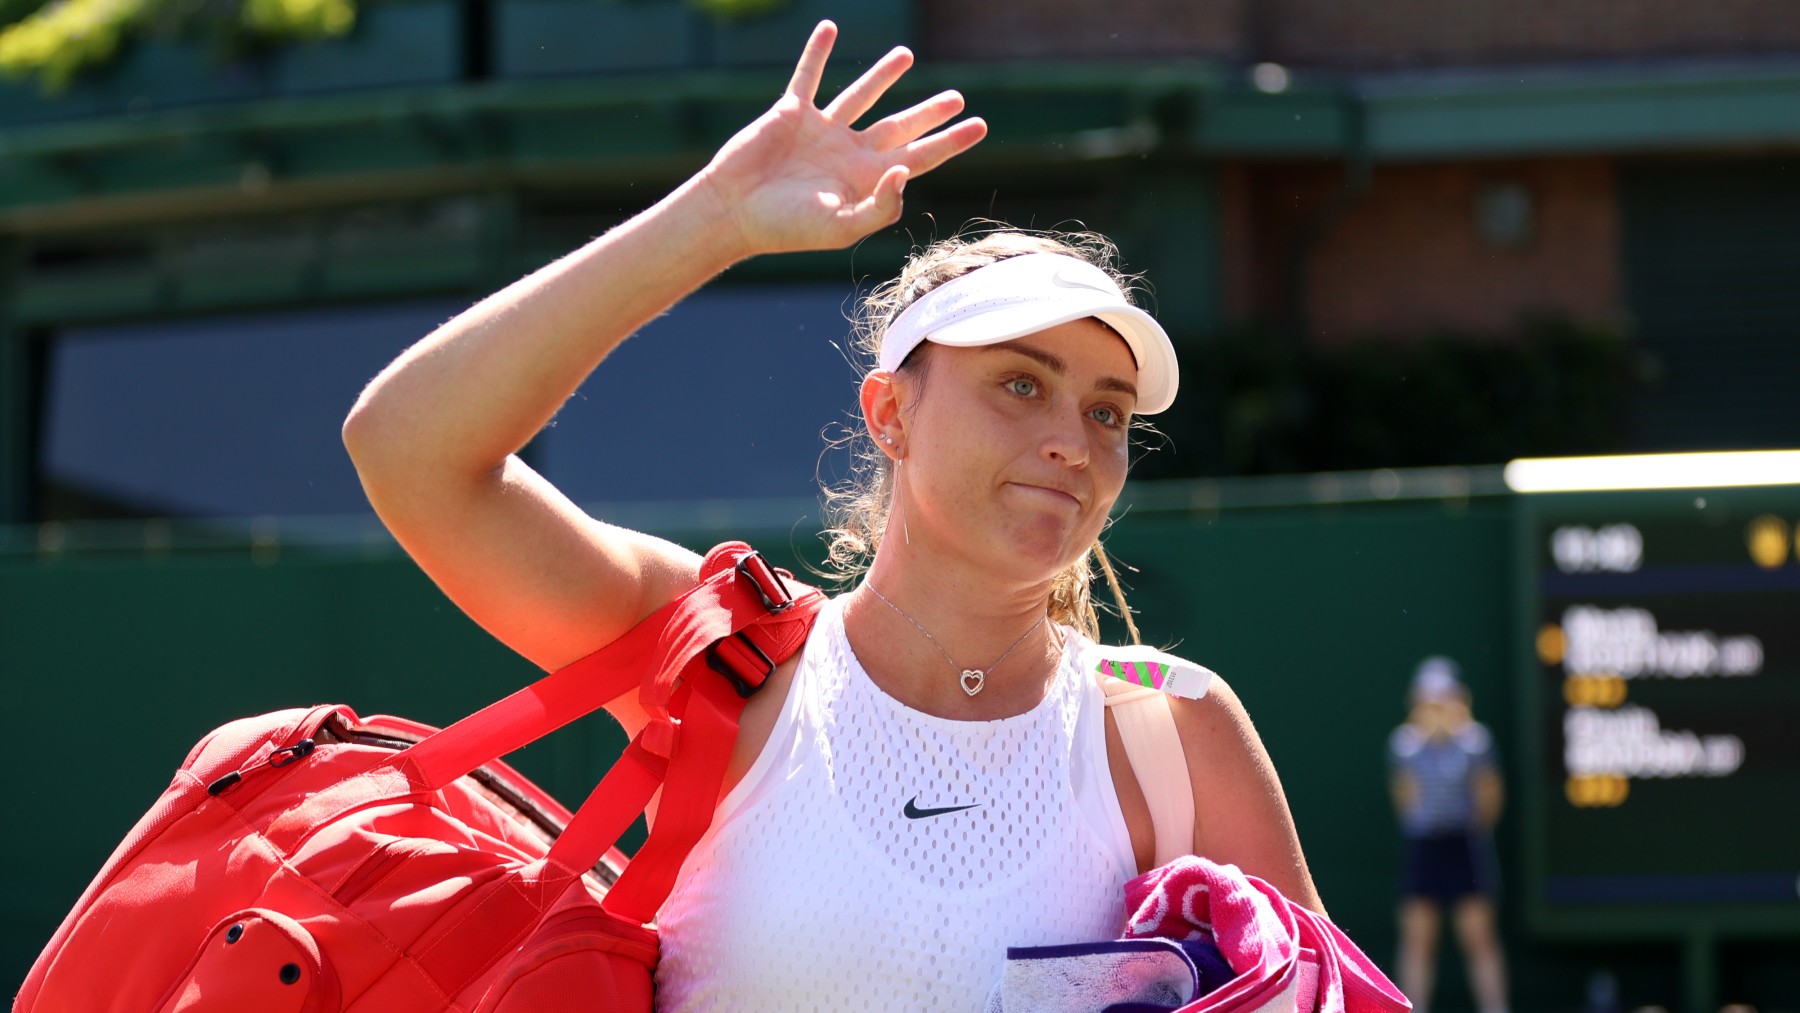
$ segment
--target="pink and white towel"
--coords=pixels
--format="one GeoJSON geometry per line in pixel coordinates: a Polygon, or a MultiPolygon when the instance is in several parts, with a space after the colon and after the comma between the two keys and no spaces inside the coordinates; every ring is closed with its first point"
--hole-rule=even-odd
{"type": "Polygon", "coordinates": [[[1002,980],[989,997],[985,1013],[1152,1013],[1405,1013],[1411,1005],[1353,942],[1324,917],[1289,900],[1267,883],[1229,866],[1189,856],[1142,875],[1126,885],[1128,920],[1124,939],[1062,946],[1010,949],[1002,980]]]}
{"type": "Polygon", "coordinates": [[[1328,919],[1292,901],[1263,880],[1243,873],[1236,867],[1191,856],[1176,860],[1127,883],[1127,938],[1211,939],[1236,976],[1227,984],[1179,1010],[1184,1013],[1403,1013],[1412,1006],[1364,953],[1328,919]]]}

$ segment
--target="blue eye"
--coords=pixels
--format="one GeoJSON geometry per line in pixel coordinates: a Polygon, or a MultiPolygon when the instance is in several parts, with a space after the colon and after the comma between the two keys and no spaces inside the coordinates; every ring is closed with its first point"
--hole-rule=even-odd
{"type": "Polygon", "coordinates": [[[1102,406],[1094,409],[1088,414],[1103,426],[1110,428],[1122,428],[1126,423],[1126,418],[1122,412],[1112,406],[1102,406]]]}
{"type": "Polygon", "coordinates": [[[1036,382],[1028,378],[1015,378],[1007,382],[1008,389],[1013,393],[1022,397],[1036,396],[1037,388],[1036,382]]]}

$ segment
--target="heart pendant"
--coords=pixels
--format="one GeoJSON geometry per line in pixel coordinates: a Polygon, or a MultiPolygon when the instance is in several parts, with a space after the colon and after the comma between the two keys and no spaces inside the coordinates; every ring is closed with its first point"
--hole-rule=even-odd
{"type": "Polygon", "coordinates": [[[985,680],[985,671],[977,669],[978,670],[962,670],[960,678],[961,684],[966,694],[972,697],[982,690],[985,680]]]}

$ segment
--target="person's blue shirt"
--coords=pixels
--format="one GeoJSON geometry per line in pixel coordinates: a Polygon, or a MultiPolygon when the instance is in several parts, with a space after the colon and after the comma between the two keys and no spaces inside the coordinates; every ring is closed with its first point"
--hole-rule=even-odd
{"type": "Polygon", "coordinates": [[[1454,833],[1464,833],[1478,829],[1475,801],[1475,781],[1480,772],[1496,770],[1493,739],[1487,728],[1472,720],[1447,737],[1433,738],[1410,723],[1397,727],[1388,740],[1391,771],[1410,775],[1417,788],[1401,814],[1402,829],[1409,838],[1454,833]]]}

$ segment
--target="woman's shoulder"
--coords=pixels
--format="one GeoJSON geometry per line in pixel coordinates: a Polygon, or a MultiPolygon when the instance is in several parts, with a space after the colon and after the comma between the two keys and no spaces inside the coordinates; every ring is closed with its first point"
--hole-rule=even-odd
{"type": "Polygon", "coordinates": [[[1402,723],[1391,732],[1388,742],[1389,753],[1395,760],[1405,760],[1414,757],[1421,751],[1428,741],[1426,734],[1411,723],[1402,723]]]}

